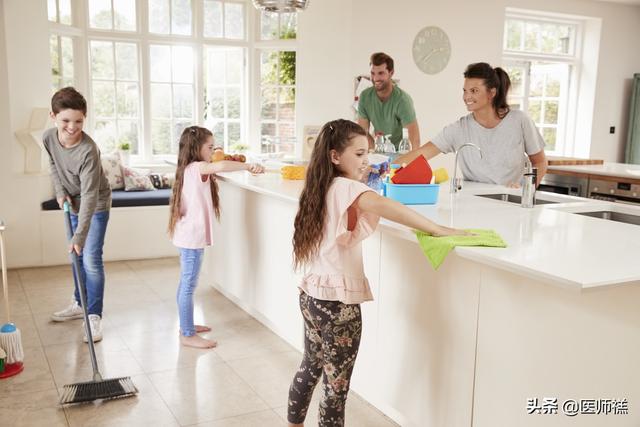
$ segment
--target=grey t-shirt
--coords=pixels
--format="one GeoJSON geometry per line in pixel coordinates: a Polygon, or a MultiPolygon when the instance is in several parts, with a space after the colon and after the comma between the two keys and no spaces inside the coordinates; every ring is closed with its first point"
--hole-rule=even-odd
{"type": "Polygon", "coordinates": [[[489,129],[482,126],[476,121],[471,113],[462,117],[457,121],[445,127],[431,142],[443,153],[455,152],[465,143],[475,143],[483,152],[482,159],[478,151],[472,148],[466,148],[460,152],[458,161],[465,180],[505,185],[520,182],[523,173],[525,162],[524,154],[533,155],[544,149],[544,141],[533,122],[522,110],[511,110],[496,127],[489,129]]]}
{"type": "Polygon", "coordinates": [[[87,236],[92,216],[95,212],[109,210],[111,206],[111,189],[102,169],[99,150],[96,144],[87,134],[83,132],[81,142],[70,148],[63,147],[59,141],[56,128],[50,128],[43,133],[43,144],[49,155],[50,163],[50,173],[57,199],[66,195],[72,196],[73,202],[72,210],[78,214],[78,226],[71,242],[83,246],[87,236]]]}

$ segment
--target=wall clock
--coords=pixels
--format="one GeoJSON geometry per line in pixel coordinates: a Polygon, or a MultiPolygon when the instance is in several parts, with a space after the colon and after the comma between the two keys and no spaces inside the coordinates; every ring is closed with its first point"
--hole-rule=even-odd
{"type": "Polygon", "coordinates": [[[417,67],[426,74],[437,74],[445,68],[449,61],[451,53],[451,47],[449,39],[447,35],[441,28],[434,26],[428,26],[419,31],[414,39],[412,52],[414,61],[417,67]]]}

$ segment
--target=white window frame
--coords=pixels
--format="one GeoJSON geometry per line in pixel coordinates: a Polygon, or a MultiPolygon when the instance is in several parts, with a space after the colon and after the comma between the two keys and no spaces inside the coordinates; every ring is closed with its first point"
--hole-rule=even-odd
{"type": "MultiPolygon", "coordinates": [[[[260,58],[261,52],[265,50],[292,51],[296,51],[296,89],[297,89],[299,73],[298,66],[298,39],[300,35],[300,26],[297,24],[296,39],[285,39],[261,40],[261,11],[254,14],[255,18],[254,27],[255,40],[252,54],[254,67],[252,67],[253,79],[252,89],[253,93],[252,99],[256,100],[251,107],[252,112],[251,141],[250,149],[257,153],[261,153],[261,67],[261,62],[260,58]]],[[[294,154],[298,156],[301,152],[301,145],[299,141],[297,129],[298,117],[298,95],[299,91],[296,90],[295,108],[294,119],[295,139],[294,154]]],[[[279,29],[281,24],[279,18],[279,29]]],[[[280,34],[280,28],[277,33],[280,34]]]]}
{"type": "MultiPolygon", "coordinates": [[[[259,41],[260,12],[253,7],[251,0],[225,0],[223,2],[244,3],[244,39],[229,39],[204,37],[202,29],[204,24],[203,5],[201,0],[192,0],[192,36],[155,34],[148,31],[148,0],[136,0],[136,31],[94,29],[89,26],[89,10],[87,0],[72,0],[72,26],[65,25],[49,21],[50,34],[72,36],[74,41],[74,85],[87,99],[88,105],[92,105],[91,78],[89,59],[89,40],[108,40],[116,42],[132,42],[138,44],[140,97],[139,116],[140,123],[139,144],[139,154],[131,157],[131,164],[151,166],[161,164],[166,160],[175,161],[176,155],[153,155],[151,138],[149,44],[167,44],[188,45],[194,48],[195,62],[195,74],[194,87],[195,92],[194,115],[196,123],[202,125],[204,121],[204,77],[203,58],[205,46],[240,47],[244,49],[244,68],[243,91],[241,95],[241,139],[253,152],[260,152],[259,134],[260,112],[260,103],[252,100],[259,100],[260,76],[259,51],[264,48],[297,51],[297,43],[296,39],[259,41]]],[[[95,119],[90,108],[85,129],[91,136],[94,127],[95,119]]],[[[298,25],[297,33],[299,38],[300,29],[298,25]]],[[[296,142],[296,151],[300,148],[296,142]]],[[[298,108],[296,103],[296,118],[298,108]]]]}
{"type": "MultiPolygon", "coordinates": [[[[581,59],[580,55],[584,29],[584,23],[578,19],[552,14],[506,8],[503,49],[503,62],[506,67],[512,65],[525,68],[526,72],[523,77],[524,92],[522,102],[522,111],[528,111],[529,93],[530,67],[533,62],[554,63],[561,63],[569,65],[569,75],[567,83],[566,92],[560,94],[562,102],[558,109],[558,125],[556,135],[556,144],[554,150],[545,150],[548,155],[573,156],[574,145],[572,141],[575,134],[575,126],[577,114],[577,88],[581,70],[581,59]],[[510,19],[514,19],[537,23],[553,23],[574,26],[574,40],[567,54],[562,53],[556,54],[525,52],[507,49],[507,35],[506,22],[510,19]]],[[[522,43],[525,37],[523,32],[522,43]]]]}

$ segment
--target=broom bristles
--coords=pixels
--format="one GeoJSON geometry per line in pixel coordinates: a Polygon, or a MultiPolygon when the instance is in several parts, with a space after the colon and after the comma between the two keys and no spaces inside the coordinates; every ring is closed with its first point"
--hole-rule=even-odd
{"type": "Polygon", "coordinates": [[[72,384],[64,386],[60,402],[62,404],[68,404],[88,402],[100,399],[109,399],[132,396],[139,393],[129,376],[121,378],[109,379],[99,381],[94,381],[72,384]]]}
{"type": "Polygon", "coordinates": [[[24,361],[24,357],[23,348],[22,348],[20,331],[16,328],[14,332],[0,332],[0,347],[7,353],[6,362],[7,364],[11,364],[24,361]]]}

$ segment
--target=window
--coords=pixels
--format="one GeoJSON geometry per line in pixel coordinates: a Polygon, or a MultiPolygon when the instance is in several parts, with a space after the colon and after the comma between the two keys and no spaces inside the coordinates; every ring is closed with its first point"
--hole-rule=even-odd
{"type": "Polygon", "coordinates": [[[54,92],[63,87],[74,85],[73,49],[73,41],[71,37],[63,36],[52,34],[50,37],[50,51],[52,78],[52,91],[54,92]]]}
{"type": "Polygon", "coordinates": [[[148,0],[149,14],[149,32],[159,34],[167,34],[189,36],[192,34],[192,6],[190,0],[148,0]]]}
{"type": "Polygon", "coordinates": [[[150,50],[150,62],[151,132],[153,155],[178,154],[178,142],[183,129],[195,123],[194,86],[194,61],[193,48],[186,46],[151,45],[150,50]]]}
{"type": "Polygon", "coordinates": [[[211,38],[245,39],[245,25],[244,21],[245,11],[245,4],[241,2],[209,0],[204,0],[204,37],[211,38]]]}
{"type": "Polygon", "coordinates": [[[133,0],[89,0],[89,23],[91,28],[107,30],[130,31],[136,31],[136,2],[133,0]]]}
{"type": "Polygon", "coordinates": [[[71,25],[72,23],[71,0],[48,0],[48,17],[49,21],[58,23],[66,25],[71,25]]]}
{"type": "Polygon", "coordinates": [[[296,139],[295,106],[296,64],[296,52],[292,43],[297,37],[297,13],[283,13],[261,12],[260,19],[259,37],[265,46],[260,52],[260,80],[259,84],[260,102],[260,140],[262,152],[282,152],[291,154],[295,153],[296,139]]]}
{"type": "Polygon", "coordinates": [[[261,40],[271,40],[292,39],[296,39],[297,35],[297,13],[285,13],[263,12],[261,14],[261,22],[260,35],[261,40]]]}
{"type": "Polygon", "coordinates": [[[138,53],[136,44],[131,43],[91,40],[90,44],[91,102],[93,122],[93,138],[98,141],[102,150],[106,152],[115,150],[119,144],[128,143],[133,154],[139,154],[140,114],[140,92],[138,74],[138,53]]]}
{"type": "Polygon", "coordinates": [[[85,128],[105,153],[115,150],[120,143],[130,143],[132,163],[152,163],[176,157],[180,134],[186,126],[197,124],[213,130],[217,142],[230,152],[261,149],[263,128],[267,148],[295,152],[295,42],[297,22],[295,14],[270,15],[271,30],[262,32],[261,13],[247,0],[47,0],[49,8],[52,85],[55,90],[62,86],[73,85],[87,98],[89,113],[85,128]],[[250,105],[250,94],[259,94],[264,89],[266,97],[263,118],[260,96],[250,105]],[[81,18],[72,15],[77,5],[81,18]]]}
{"type": "Polygon", "coordinates": [[[204,53],[205,93],[205,110],[204,114],[205,126],[213,130],[216,144],[224,147],[225,151],[245,151],[248,147],[242,135],[242,127],[244,114],[243,101],[245,97],[244,90],[244,49],[207,46],[204,53]]]}
{"type": "Polygon", "coordinates": [[[262,50],[260,56],[261,60],[260,81],[260,136],[262,152],[276,152],[295,153],[295,115],[296,51],[262,50]]]}
{"type": "Polygon", "coordinates": [[[567,155],[567,142],[569,116],[575,115],[575,111],[571,111],[570,95],[572,82],[576,81],[579,59],[576,53],[579,33],[581,28],[579,22],[554,17],[508,13],[505,21],[503,53],[505,68],[511,79],[512,85],[508,101],[512,108],[521,109],[527,112],[535,123],[546,143],[545,151],[551,154],[567,155]]]}

